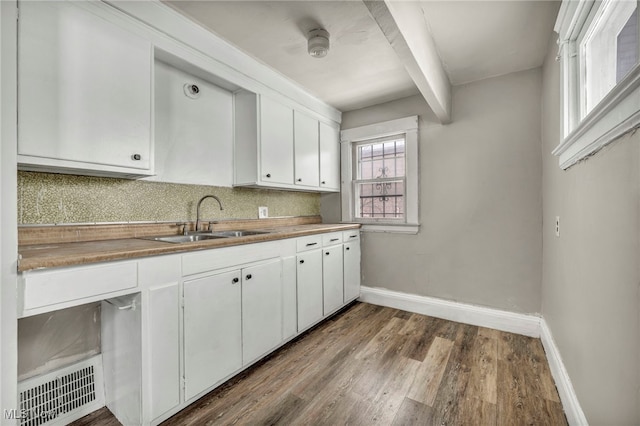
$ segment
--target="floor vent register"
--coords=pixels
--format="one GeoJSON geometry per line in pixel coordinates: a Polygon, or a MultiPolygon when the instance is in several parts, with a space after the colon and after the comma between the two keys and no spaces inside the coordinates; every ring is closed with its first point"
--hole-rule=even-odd
{"type": "Polygon", "coordinates": [[[62,425],[71,422],[104,406],[104,391],[101,356],[99,355],[94,357],[55,371],[19,382],[18,386],[20,407],[14,417],[19,420],[20,426],[62,425]]]}

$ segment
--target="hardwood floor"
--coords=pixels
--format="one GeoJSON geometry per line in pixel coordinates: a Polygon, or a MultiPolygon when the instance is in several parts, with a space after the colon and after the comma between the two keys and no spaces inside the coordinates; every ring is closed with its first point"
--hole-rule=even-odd
{"type": "MultiPolygon", "coordinates": [[[[567,424],[540,340],[522,336],[362,303],[356,303],[279,350],[265,360],[247,370],[166,421],[165,425],[241,424],[386,425],[563,425],[567,424]]],[[[76,425],[112,425],[114,418],[104,409],[77,421],[76,425]]]]}

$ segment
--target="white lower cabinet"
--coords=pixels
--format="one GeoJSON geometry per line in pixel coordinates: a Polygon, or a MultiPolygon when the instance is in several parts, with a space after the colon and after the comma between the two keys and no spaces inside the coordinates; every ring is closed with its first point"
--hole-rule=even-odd
{"type": "MultiPolygon", "coordinates": [[[[136,291],[124,299],[136,300],[130,310],[120,311],[109,303],[103,303],[103,318],[107,318],[103,346],[110,383],[109,395],[115,395],[108,405],[125,424],[158,424],[185,407],[198,397],[360,296],[360,250],[359,231],[348,232],[333,232],[271,242],[146,258],[135,262],[115,262],[93,267],[95,274],[90,277],[83,267],[48,272],[58,279],[73,277],[72,272],[77,272],[84,280],[99,281],[99,274],[126,265],[137,278],[133,283],[139,288],[107,293],[116,296],[125,291],[136,291]],[[119,382],[123,376],[133,392],[124,393],[119,382]],[[124,362],[123,353],[131,359],[124,362]],[[143,355],[135,359],[135,351],[143,355]],[[134,344],[139,339],[142,345],[134,344]]],[[[33,284],[39,275],[34,273],[22,278],[28,284],[33,284]]]]}
{"type": "Polygon", "coordinates": [[[156,418],[180,404],[180,349],[179,340],[180,290],[179,281],[165,286],[160,286],[149,289],[148,296],[149,346],[151,357],[149,357],[150,405],[151,418],[156,418]]]}
{"type": "Polygon", "coordinates": [[[343,250],[342,245],[337,245],[323,248],[323,312],[325,316],[335,311],[343,305],[344,298],[343,261],[343,250]]]}
{"type": "Polygon", "coordinates": [[[298,332],[302,331],[323,318],[323,294],[322,259],[322,250],[316,249],[297,254],[297,286],[298,298],[297,302],[298,316],[298,332]]]}
{"type": "Polygon", "coordinates": [[[245,268],[241,270],[242,280],[242,359],[243,365],[247,365],[276,347],[281,343],[283,338],[282,323],[283,318],[282,293],[281,263],[279,258],[266,264],[245,268]]]}
{"type": "Polygon", "coordinates": [[[279,258],[264,263],[218,274],[214,274],[184,282],[184,360],[185,400],[189,400],[203,391],[218,383],[243,366],[249,364],[278,346],[282,341],[283,302],[281,269],[281,262],[279,258]]]}
{"type": "Polygon", "coordinates": [[[184,282],[184,362],[185,400],[189,400],[242,367],[242,347],[241,271],[237,270],[190,280],[184,282]]]}
{"type": "Polygon", "coordinates": [[[359,297],[361,280],[360,276],[360,259],[361,255],[360,250],[360,243],[359,239],[354,241],[346,242],[343,246],[344,276],[344,297],[343,302],[346,303],[351,301],[359,297]]]}

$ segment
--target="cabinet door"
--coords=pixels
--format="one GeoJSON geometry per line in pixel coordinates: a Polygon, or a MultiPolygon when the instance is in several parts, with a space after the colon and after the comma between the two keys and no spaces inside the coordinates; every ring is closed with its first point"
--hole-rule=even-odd
{"type": "Polygon", "coordinates": [[[180,394],[179,317],[180,301],[179,282],[164,286],[156,287],[149,289],[148,308],[149,334],[149,360],[150,366],[149,370],[151,409],[151,418],[156,418],[180,403],[180,394]]]}
{"type": "Polygon", "coordinates": [[[295,335],[297,331],[297,301],[296,278],[296,257],[294,256],[282,258],[283,309],[283,319],[282,334],[283,340],[287,340],[295,335]]]}
{"type": "Polygon", "coordinates": [[[260,181],[266,183],[293,184],[294,169],[293,120],[293,110],[268,98],[260,96],[260,181]]]}
{"type": "Polygon", "coordinates": [[[322,250],[312,250],[297,255],[297,281],[298,303],[298,331],[301,331],[323,318],[323,300],[322,277],[322,250]]]}
{"type": "Polygon", "coordinates": [[[294,136],[295,158],[295,184],[297,185],[317,188],[319,184],[319,136],[318,121],[297,111],[294,111],[294,136]]]}
{"type": "Polygon", "coordinates": [[[360,241],[356,240],[343,244],[344,250],[343,256],[344,262],[344,303],[351,301],[360,296],[360,241]]]}
{"type": "MultiPolygon", "coordinates": [[[[150,42],[70,2],[20,2],[19,39],[18,119],[19,131],[18,155],[75,162],[70,167],[100,170],[100,165],[148,170],[151,166],[151,97],[152,47],[150,42]]],[[[20,156],[22,163],[29,161],[20,156]]]]}
{"type": "Polygon", "coordinates": [[[341,244],[323,249],[323,311],[324,315],[328,315],[342,306],[344,297],[343,286],[343,249],[341,244]]]}
{"type": "Polygon", "coordinates": [[[241,311],[241,277],[240,270],[191,280],[184,283],[184,354],[185,400],[189,400],[199,393],[219,382],[242,366],[241,311]]]}
{"type": "Polygon", "coordinates": [[[328,125],[328,124],[320,122],[319,127],[320,165],[320,189],[339,191],[340,187],[340,152],[339,129],[328,125]]]}
{"type": "Polygon", "coordinates": [[[243,365],[248,364],[277,346],[282,342],[282,292],[281,263],[279,259],[266,264],[242,269],[242,330],[243,352],[243,365]]]}

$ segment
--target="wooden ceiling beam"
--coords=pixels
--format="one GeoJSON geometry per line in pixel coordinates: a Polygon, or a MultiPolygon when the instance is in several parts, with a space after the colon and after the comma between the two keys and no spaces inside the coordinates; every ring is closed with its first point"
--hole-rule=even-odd
{"type": "Polygon", "coordinates": [[[395,1],[389,0],[379,1],[363,0],[371,15],[377,23],[422,95],[441,123],[445,124],[451,122],[451,85],[438,54],[435,44],[424,17],[419,2],[415,1],[395,1]]]}

